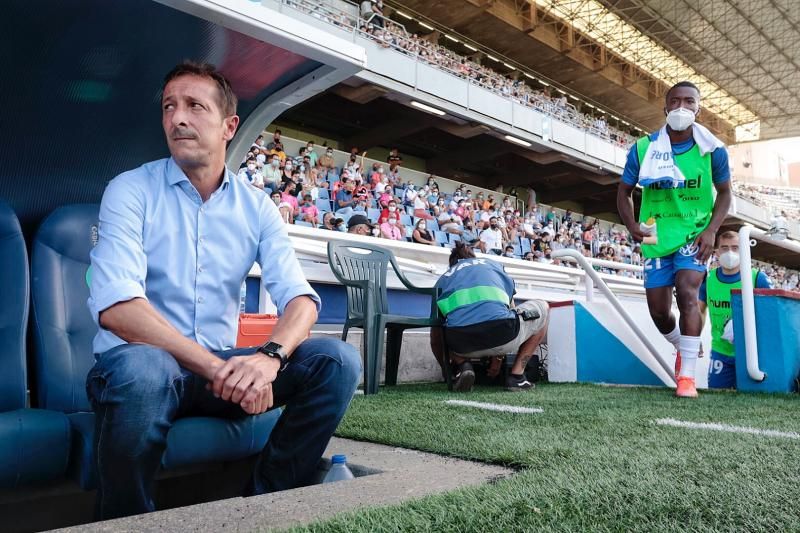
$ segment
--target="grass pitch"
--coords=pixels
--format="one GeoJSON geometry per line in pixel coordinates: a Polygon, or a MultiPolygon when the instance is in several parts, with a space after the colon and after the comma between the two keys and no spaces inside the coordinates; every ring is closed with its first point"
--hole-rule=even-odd
{"type": "Polygon", "coordinates": [[[695,401],[674,398],[670,389],[657,389],[545,384],[527,393],[510,393],[494,388],[477,388],[472,394],[449,394],[443,384],[384,387],[377,396],[356,397],[336,434],[343,437],[405,447],[472,460],[514,466],[520,472],[500,482],[420,499],[396,506],[345,514],[296,531],[625,531],[800,531],[800,440],[659,426],[653,420],[666,417],[693,422],[711,422],[800,433],[800,397],[793,395],[768,396],[737,393],[704,393],[695,401]],[[497,413],[443,403],[447,398],[544,408],[541,414],[497,413]]]}

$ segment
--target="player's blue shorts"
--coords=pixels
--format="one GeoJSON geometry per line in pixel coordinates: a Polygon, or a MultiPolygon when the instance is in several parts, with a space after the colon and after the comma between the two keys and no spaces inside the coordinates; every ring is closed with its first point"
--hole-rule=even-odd
{"type": "Polygon", "coordinates": [[[691,242],[672,254],[661,258],[648,258],[644,259],[644,288],[654,288],[674,286],[676,275],[679,270],[692,270],[702,272],[707,272],[707,263],[699,262],[696,258],[696,254],[700,249],[691,242]]]}
{"type": "Polygon", "coordinates": [[[708,376],[708,387],[716,389],[727,389],[736,388],[736,378],[735,357],[730,356],[726,356],[712,350],[710,360],[708,376]]]}

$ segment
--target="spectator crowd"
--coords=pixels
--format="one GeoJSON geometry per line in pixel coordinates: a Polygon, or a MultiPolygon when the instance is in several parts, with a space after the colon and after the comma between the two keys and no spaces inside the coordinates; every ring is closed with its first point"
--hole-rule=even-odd
{"type": "Polygon", "coordinates": [[[733,188],[736,195],[749,200],[759,206],[770,210],[772,215],[782,217],[787,220],[800,220],[800,189],[782,188],[758,184],[733,182],[733,188]]]}
{"type": "MultiPolygon", "coordinates": [[[[583,129],[623,147],[629,146],[635,139],[630,133],[609,125],[602,112],[597,116],[579,111],[573,104],[569,103],[566,94],[557,89],[551,92],[549,85],[538,89],[531,86],[533,79],[514,68],[508,75],[481,63],[479,57],[492,62],[492,56],[476,53],[469,57],[464,56],[439,43],[440,32],[434,32],[426,36],[410,33],[401,25],[386,17],[382,0],[366,0],[360,3],[358,17],[316,2],[291,0],[290,5],[337,26],[348,30],[357,29],[361,35],[368,37],[386,48],[391,48],[461,78],[502,96],[583,129]]],[[[498,60],[494,60],[499,65],[503,64],[498,60]]]]}
{"type": "MultiPolygon", "coordinates": [[[[642,265],[641,250],[623,227],[582,216],[567,210],[560,214],[546,206],[533,205],[523,212],[514,197],[483,190],[474,191],[467,185],[459,185],[451,195],[443,192],[432,174],[423,184],[404,178],[400,172],[402,159],[397,150],[392,149],[385,163],[373,162],[367,164],[357,148],[353,148],[345,165],[337,166],[332,148],[324,146],[318,151],[314,141],[309,141],[293,156],[285,152],[280,130],[276,130],[268,143],[262,134],[254,142],[239,170],[240,177],[270,195],[287,223],[334,231],[342,231],[384,239],[412,242],[422,245],[452,247],[458,239],[466,242],[479,252],[562,266],[574,266],[573,262],[563,262],[551,255],[559,249],[576,249],[586,257],[631,265],[642,265]]],[[[764,264],[760,266],[777,287],[798,291],[798,273],[781,267],[764,264]]],[[[639,272],[606,265],[595,265],[598,271],[629,277],[641,277],[639,272]]]]}

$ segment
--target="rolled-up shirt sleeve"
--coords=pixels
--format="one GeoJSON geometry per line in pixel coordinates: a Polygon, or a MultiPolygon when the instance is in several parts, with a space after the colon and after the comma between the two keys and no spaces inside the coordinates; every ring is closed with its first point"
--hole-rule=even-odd
{"type": "Polygon", "coordinates": [[[262,203],[260,222],[260,236],[257,261],[261,268],[261,281],[277,308],[279,316],[283,314],[287,304],[293,299],[299,296],[308,296],[314,301],[318,312],[321,308],[321,299],[312,288],[304,276],[296,256],[284,223],[280,216],[277,208],[271,201],[262,203]]]}
{"type": "Polygon", "coordinates": [[[99,316],[101,312],[117,303],[137,298],[145,298],[145,283],[147,262],[143,246],[143,225],[145,210],[145,200],[143,192],[137,188],[133,181],[123,175],[111,181],[105,191],[101,203],[99,216],[98,241],[91,253],[90,294],[88,305],[94,321],[99,325],[99,316]]]}

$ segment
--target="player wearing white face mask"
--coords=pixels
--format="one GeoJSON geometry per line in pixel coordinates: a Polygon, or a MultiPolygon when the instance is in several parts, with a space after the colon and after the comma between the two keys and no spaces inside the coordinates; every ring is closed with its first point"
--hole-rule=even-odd
{"type": "MultiPolygon", "coordinates": [[[[703,321],[705,317],[707,308],[711,319],[712,339],[712,347],[708,378],[709,388],[736,388],[735,355],[733,336],[731,301],[731,290],[741,288],[741,276],[739,260],[739,250],[738,235],[732,231],[725,231],[718,236],[715,250],[721,266],[710,271],[699,290],[698,303],[703,321]]],[[[771,288],[770,279],[762,272],[754,268],[750,272],[754,288],[771,288]]]]}
{"type": "Polygon", "coordinates": [[[617,196],[617,204],[620,216],[635,241],[640,242],[644,263],[644,283],[650,315],[657,328],[676,349],[676,396],[691,398],[697,397],[695,382],[695,368],[700,349],[702,322],[697,302],[699,288],[707,273],[707,263],[714,248],[715,236],[727,214],[731,203],[730,173],[727,153],[722,142],[694,119],[700,112],[700,92],[694,84],[685,80],[674,85],[665,95],[665,124],[660,130],[638,139],[629,152],[617,196]],[[638,184],[642,189],[641,207],[638,221],[634,216],[632,193],[638,184]],[[672,313],[673,289],[676,293],[680,320],[672,313]]]}

